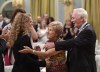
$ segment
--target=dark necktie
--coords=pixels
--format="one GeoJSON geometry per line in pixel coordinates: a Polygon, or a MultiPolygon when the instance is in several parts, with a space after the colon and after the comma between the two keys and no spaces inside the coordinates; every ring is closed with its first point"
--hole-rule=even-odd
{"type": "Polygon", "coordinates": [[[76,35],[77,36],[79,32],[79,30],[77,30],[76,35]]]}

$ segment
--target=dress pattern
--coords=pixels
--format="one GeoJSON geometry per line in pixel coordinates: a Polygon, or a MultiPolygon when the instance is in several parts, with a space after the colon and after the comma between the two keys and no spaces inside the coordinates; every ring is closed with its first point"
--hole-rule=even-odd
{"type": "Polygon", "coordinates": [[[66,55],[65,51],[62,51],[58,53],[50,57],[49,56],[49,60],[51,63],[49,67],[46,67],[46,72],[67,72],[66,58],[66,57],[65,53],[66,55]]]}

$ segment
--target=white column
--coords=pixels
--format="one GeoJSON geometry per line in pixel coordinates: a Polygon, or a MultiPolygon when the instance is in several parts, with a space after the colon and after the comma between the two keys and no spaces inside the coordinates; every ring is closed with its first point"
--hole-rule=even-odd
{"type": "Polygon", "coordinates": [[[64,19],[64,4],[60,1],[58,0],[58,13],[59,19],[57,19],[63,23],[65,22],[64,19]]]}
{"type": "Polygon", "coordinates": [[[74,0],[74,8],[83,8],[84,6],[84,0],[74,0]]]}
{"type": "Polygon", "coordinates": [[[27,13],[30,13],[30,0],[24,0],[24,8],[27,13]]]}
{"type": "Polygon", "coordinates": [[[55,0],[55,20],[59,20],[59,14],[58,16],[59,12],[58,3],[59,0],[55,0]]]}

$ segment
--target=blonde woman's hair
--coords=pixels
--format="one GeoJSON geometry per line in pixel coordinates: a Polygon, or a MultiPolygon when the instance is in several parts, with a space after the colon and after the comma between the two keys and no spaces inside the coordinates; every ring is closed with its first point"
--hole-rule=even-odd
{"type": "Polygon", "coordinates": [[[63,31],[63,24],[59,21],[55,21],[51,22],[48,26],[49,27],[53,27],[54,30],[57,35],[57,37],[60,37],[63,31]]]}
{"type": "Polygon", "coordinates": [[[27,25],[26,25],[28,21],[29,23],[30,19],[26,14],[22,13],[18,13],[15,17],[15,18],[12,25],[14,26],[12,26],[11,35],[9,39],[9,42],[12,47],[14,43],[18,37],[18,35],[21,31],[23,34],[24,35],[25,35],[29,33],[28,30],[27,25]]]}

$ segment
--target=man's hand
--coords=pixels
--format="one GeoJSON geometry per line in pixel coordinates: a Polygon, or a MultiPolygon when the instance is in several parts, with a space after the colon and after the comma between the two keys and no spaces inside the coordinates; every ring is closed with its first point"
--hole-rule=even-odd
{"type": "Polygon", "coordinates": [[[54,42],[46,42],[46,44],[44,46],[45,49],[48,49],[55,48],[55,46],[54,42]]]}

